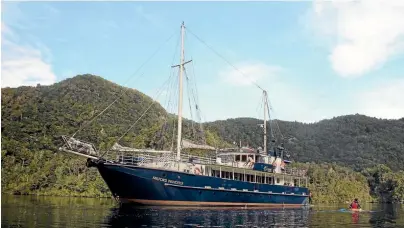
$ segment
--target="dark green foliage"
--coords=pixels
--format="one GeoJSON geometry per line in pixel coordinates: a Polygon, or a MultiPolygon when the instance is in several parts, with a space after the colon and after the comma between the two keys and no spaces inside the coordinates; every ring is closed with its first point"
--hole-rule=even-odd
{"type": "Polygon", "coordinates": [[[321,202],[326,203],[349,202],[358,197],[362,202],[367,202],[371,201],[370,190],[366,178],[358,172],[356,172],[349,168],[339,166],[334,163],[333,164],[327,163],[320,164],[310,163],[305,164],[303,163],[296,163],[292,166],[303,168],[308,170],[308,175],[310,179],[309,184],[310,191],[312,192],[313,198],[313,202],[316,203],[321,202]]]}
{"type": "MultiPolygon", "coordinates": [[[[2,170],[1,183],[3,192],[18,194],[72,195],[77,196],[110,196],[109,191],[95,168],[86,168],[84,159],[68,155],[58,150],[62,143],[60,135],[71,135],[79,129],[84,128],[74,137],[94,143],[99,150],[109,149],[113,144],[140,116],[152,103],[152,99],[136,90],[122,87],[94,75],[80,75],[49,86],[2,88],[2,127],[2,152],[2,170]],[[119,98],[107,111],[90,123],[89,120],[96,116],[117,98],[119,98]]],[[[348,199],[355,196],[368,200],[369,192],[374,196],[389,200],[404,199],[404,182],[403,171],[393,173],[392,170],[404,170],[404,119],[396,120],[382,120],[356,115],[336,118],[313,124],[279,121],[280,130],[285,136],[286,147],[294,159],[301,162],[333,162],[359,170],[385,163],[391,170],[376,168],[364,170],[362,175],[347,168],[343,168],[336,165],[309,165],[310,176],[314,181],[311,185],[316,201],[334,202],[348,199]],[[367,177],[370,188],[365,186],[367,177]]],[[[157,102],[149,111],[119,143],[127,147],[168,149],[174,146],[172,132],[177,117],[166,112],[157,102]]],[[[205,137],[207,144],[219,147],[228,147],[239,140],[252,146],[262,146],[262,129],[258,126],[262,121],[249,118],[239,118],[205,124],[205,137]]],[[[195,135],[189,120],[184,120],[183,131],[185,138],[192,139],[195,135]]],[[[188,153],[207,156],[201,151],[193,150],[188,153]]]]}
{"type": "Polygon", "coordinates": [[[367,177],[370,188],[371,194],[378,199],[383,202],[389,202],[404,201],[404,171],[402,170],[398,172],[394,172],[388,167],[384,165],[379,165],[372,168],[368,168],[362,171],[363,175],[367,177]]]}
{"type": "MultiPolygon", "coordinates": [[[[393,170],[404,170],[404,127],[404,122],[402,120],[386,120],[368,117],[361,115],[349,115],[326,120],[311,124],[306,124],[297,122],[277,121],[281,132],[284,136],[284,140],[280,140],[288,150],[292,158],[301,162],[335,162],[340,165],[351,167],[355,170],[359,170],[381,164],[385,164],[393,170]]],[[[248,143],[253,146],[263,146],[263,130],[257,125],[262,123],[262,120],[247,118],[238,118],[224,121],[216,121],[208,124],[208,129],[218,132],[219,136],[229,142],[242,140],[243,144],[248,143]]],[[[275,131],[278,128],[274,126],[275,131]]]]}
{"type": "MultiPolygon", "coordinates": [[[[7,88],[2,89],[2,191],[18,194],[38,193],[45,194],[104,196],[109,195],[109,191],[95,169],[86,169],[84,159],[69,156],[57,150],[62,144],[60,135],[71,135],[81,127],[87,125],[76,137],[95,143],[96,147],[104,149],[109,148],[124,131],[133,123],[152,102],[150,98],[135,90],[122,87],[96,76],[88,75],[81,75],[50,86],[7,88]],[[118,97],[120,97],[114,105],[89,125],[88,120],[97,115],[118,97]]],[[[153,131],[157,131],[157,126],[167,114],[157,102],[148,113],[146,118],[141,119],[130,133],[122,140],[122,144],[139,144],[144,147],[149,147],[153,142],[153,131]],[[142,132],[135,137],[133,132],[142,132]]]]}
{"type": "MultiPolygon", "coordinates": [[[[86,169],[84,159],[72,156],[58,150],[62,144],[61,135],[71,135],[81,128],[75,137],[95,144],[99,150],[108,150],[113,144],[143,113],[152,103],[152,99],[136,90],[122,87],[96,76],[90,75],[80,75],[49,86],[6,88],[2,89],[2,191],[17,194],[29,194],[33,193],[59,195],[105,196],[110,194],[105,184],[95,169],[86,169]],[[90,123],[91,119],[99,114],[118,97],[118,100],[104,113],[90,123]]],[[[147,113],[120,141],[121,145],[139,148],[148,148],[167,149],[172,146],[172,129],[177,117],[169,114],[156,102],[147,113]]],[[[211,145],[226,145],[215,133],[206,131],[207,143],[211,145]]],[[[190,121],[184,120],[184,136],[191,139],[190,121]]]]}

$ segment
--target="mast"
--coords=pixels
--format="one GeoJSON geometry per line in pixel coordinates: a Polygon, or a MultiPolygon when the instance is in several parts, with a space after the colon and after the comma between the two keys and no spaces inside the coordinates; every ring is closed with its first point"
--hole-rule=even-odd
{"type": "Polygon", "coordinates": [[[185,30],[184,22],[182,22],[181,29],[181,54],[179,68],[179,92],[178,111],[178,125],[177,130],[178,128],[177,137],[177,160],[180,160],[181,147],[182,129],[182,111],[183,93],[182,95],[183,89],[183,80],[184,60],[184,28],[185,30]]]}
{"type": "Polygon", "coordinates": [[[267,115],[266,117],[267,113],[267,93],[264,89],[263,93],[264,99],[264,153],[266,154],[268,153],[267,148],[267,131],[266,127],[267,128],[266,124],[267,120],[266,121],[267,115]]]}
{"type": "Polygon", "coordinates": [[[182,113],[183,93],[183,76],[184,68],[185,64],[186,64],[192,61],[193,60],[190,60],[186,62],[184,60],[184,35],[185,27],[184,22],[182,22],[181,29],[181,51],[180,64],[172,66],[173,68],[175,67],[179,67],[179,90],[178,111],[178,123],[177,130],[178,128],[177,137],[177,155],[176,157],[179,162],[180,159],[181,148],[182,130],[182,113]]]}

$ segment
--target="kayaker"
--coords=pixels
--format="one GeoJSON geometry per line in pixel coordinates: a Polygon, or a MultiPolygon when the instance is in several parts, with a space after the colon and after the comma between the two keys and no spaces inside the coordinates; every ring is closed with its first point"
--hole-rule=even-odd
{"type": "Polygon", "coordinates": [[[357,198],[355,198],[353,202],[350,204],[349,208],[352,209],[360,209],[361,207],[359,203],[357,198]]]}

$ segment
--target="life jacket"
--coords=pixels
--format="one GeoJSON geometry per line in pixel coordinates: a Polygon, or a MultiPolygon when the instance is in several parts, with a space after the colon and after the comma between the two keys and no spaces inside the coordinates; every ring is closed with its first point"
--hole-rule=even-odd
{"type": "Polygon", "coordinates": [[[354,209],[358,209],[358,205],[360,205],[356,202],[352,202],[351,204],[351,208],[354,209]]]}

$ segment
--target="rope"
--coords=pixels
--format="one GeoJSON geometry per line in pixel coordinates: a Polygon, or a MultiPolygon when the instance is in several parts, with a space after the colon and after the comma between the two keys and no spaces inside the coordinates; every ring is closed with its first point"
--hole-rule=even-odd
{"type": "Polygon", "coordinates": [[[221,58],[231,66],[242,75],[251,81],[255,86],[263,91],[265,90],[255,82],[256,81],[251,80],[251,78],[245,74],[224,57],[220,54],[214,49],[204,41],[191,31],[190,29],[186,28],[186,30],[202,43],[206,46],[213,52],[218,56],[221,58]]]}
{"type": "Polygon", "coordinates": [[[199,125],[201,133],[202,140],[205,145],[206,143],[206,138],[204,134],[204,132],[201,115],[201,110],[199,101],[197,84],[196,80],[196,76],[195,71],[194,62],[192,62],[192,67],[193,75],[194,81],[193,79],[195,91],[192,90],[192,94],[195,104],[196,112],[199,123],[199,125]]]}
{"type": "MultiPolygon", "coordinates": [[[[173,151],[174,147],[175,136],[176,126],[176,118],[173,118],[173,129],[172,136],[171,145],[171,149],[169,150],[173,151]]],[[[179,80],[176,80],[175,82],[175,86],[176,88],[179,83],[179,80]]],[[[176,102],[179,102],[175,99],[174,98],[175,105],[173,105],[174,108],[176,104],[177,105],[179,104],[176,102]]],[[[178,90],[175,91],[177,92],[173,95],[178,95],[178,90]]]]}
{"type": "MultiPolygon", "coordinates": [[[[146,61],[142,63],[136,71],[128,77],[124,84],[124,86],[129,82],[131,78],[139,72],[143,67],[145,65],[154,57],[169,40],[174,36],[176,32],[173,33],[173,34],[169,36],[169,38],[164,41],[156,50],[156,51],[152,53],[146,61]]],[[[105,112],[107,110],[119,99],[124,95],[127,90],[125,89],[127,88],[122,88],[122,92],[120,96],[119,96],[109,105],[101,112],[93,118],[88,122],[78,129],[71,137],[72,138],[79,132],[82,130],[91,123],[99,116],[105,112]]],[[[138,79],[145,74],[141,74],[140,76],[135,79],[138,79]]]]}
{"type": "Polygon", "coordinates": [[[188,99],[188,103],[190,111],[190,115],[191,119],[190,118],[191,129],[194,137],[196,137],[196,134],[194,126],[193,115],[191,100],[190,91],[190,87],[189,78],[187,72],[184,67],[184,71],[186,79],[187,91],[188,99]]]}
{"type": "MultiPolygon", "coordinates": [[[[156,102],[156,101],[163,91],[163,87],[168,83],[171,78],[171,76],[163,85],[158,92],[156,96],[153,100],[151,104],[149,106],[135,122],[130,126],[128,130],[124,132],[121,136],[116,142],[118,142],[134,127],[137,123],[149,110],[156,102]]],[[[108,152],[112,149],[113,145],[112,147],[101,155],[101,157],[102,157],[108,152]]]]}

